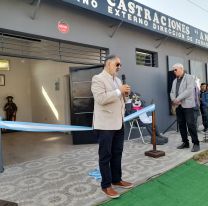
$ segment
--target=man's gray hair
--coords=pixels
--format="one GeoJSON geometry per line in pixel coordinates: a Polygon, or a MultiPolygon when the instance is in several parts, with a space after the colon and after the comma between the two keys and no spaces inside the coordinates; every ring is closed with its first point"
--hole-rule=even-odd
{"type": "Polygon", "coordinates": [[[177,63],[172,66],[173,70],[176,68],[180,68],[184,70],[184,68],[183,64],[179,63],[177,63]]]}
{"type": "Polygon", "coordinates": [[[108,60],[112,60],[118,58],[118,56],[113,54],[111,55],[106,56],[105,60],[104,61],[104,65],[105,67],[108,60]]]}

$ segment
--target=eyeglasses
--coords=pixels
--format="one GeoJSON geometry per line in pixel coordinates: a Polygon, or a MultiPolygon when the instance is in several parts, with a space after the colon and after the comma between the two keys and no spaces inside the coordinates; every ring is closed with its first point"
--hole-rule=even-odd
{"type": "Polygon", "coordinates": [[[121,67],[123,65],[121,63],[117,63],[116,66],[117,67],[121,67]]]}

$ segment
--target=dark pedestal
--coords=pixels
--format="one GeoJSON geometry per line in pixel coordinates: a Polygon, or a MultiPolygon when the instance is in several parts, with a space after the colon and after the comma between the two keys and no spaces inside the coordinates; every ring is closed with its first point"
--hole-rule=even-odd
{"type": "Polygon", "coordinates": [[[145,154],[145,156],[153,157],[154,158],[158,158],[162,156],[165,156],[165,152],[164,151],[154,150],[149,150],[151,151],[147,151],[143,154],[145,154]]]}

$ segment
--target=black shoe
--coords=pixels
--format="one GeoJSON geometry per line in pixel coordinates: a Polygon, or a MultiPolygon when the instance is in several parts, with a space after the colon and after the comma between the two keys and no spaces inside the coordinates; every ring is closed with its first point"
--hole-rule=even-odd
{"type": "Polygon", "coordinates": [[[191,152],[196,152],[200,151],[200,146],[195,144],[194,144],[192,149],[191,152]]]}
{"type": "Polygon", "coordinates": [[[191,147],[189,145],[189,143],[182,143],[181,145],[176,148],[178,149],[182,149],[191,147]]]}

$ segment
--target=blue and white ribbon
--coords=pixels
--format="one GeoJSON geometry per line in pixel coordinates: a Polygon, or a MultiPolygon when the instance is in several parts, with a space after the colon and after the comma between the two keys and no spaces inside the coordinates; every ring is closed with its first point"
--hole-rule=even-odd
{"type": "Polygon", "coordinates": [[[67,125],[51,124],[39,123],[23,122],[5,121],[0,121],[0,128],[3,128],[13,130],[21,131],[36,132],[59,132],[76,131],[86,131],[93,130],[93,128],[91,127],[79,126],[67,125]]]}
{"type": "Polygon", "coordinates": [[[140,115],[145,113],[154,111],[155,109],[155,104],[151,104],[153,105],[150,105],[146,107],[144,107],[144,108],[133,113],[125,117],[124,118],[124,122],[127,122],[139,117],[140,115]]]}
{"type": "MultiPolygon", "coordinates": [[[[0,121],[0,128],[8,129],[13,130],[21,131],[36,132],[59,132],[78,131],[90,131],[94,129],[91,127],[81,126],[67,125],[51,124],[39,123],[25,122],[7,121],[0,121]]],[[[143,114],[144,113],[151,112],[155,110],[155,104],[148,106],[140,110],[125,117],[124,118],[124,122],[127,122],[139,117],[139,115],[143,114]]]]}
{"type": "Polygon", "coordinates": [[[97,168],[93,170],[88,173],[88,175],[92,177],[96,180],[100,180],[102,178],[101,175],[99,168],[97,168]]]}

